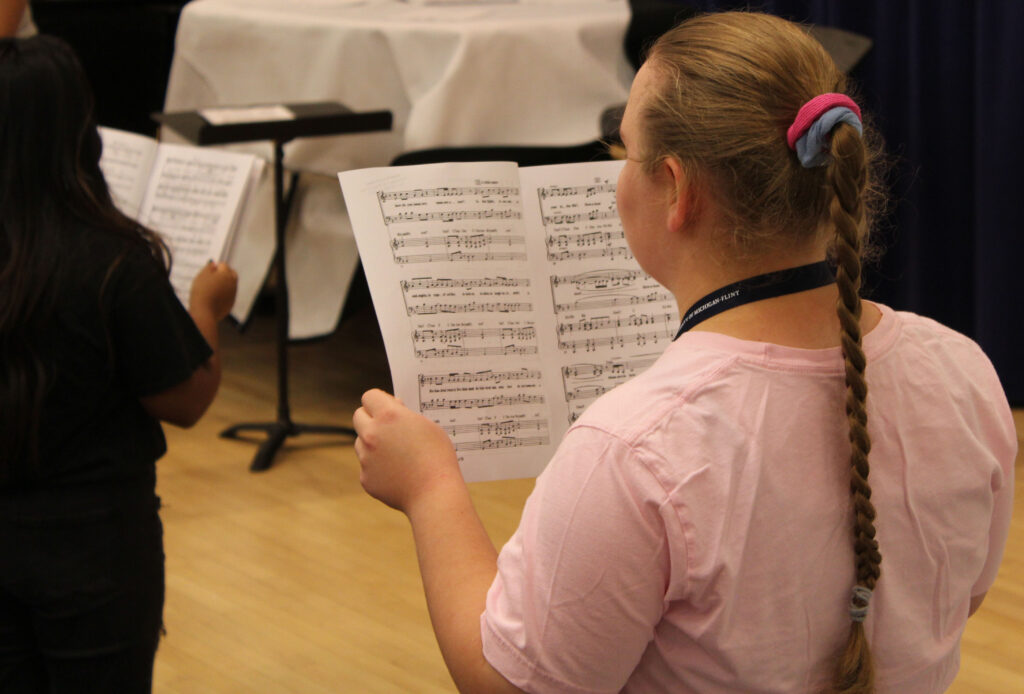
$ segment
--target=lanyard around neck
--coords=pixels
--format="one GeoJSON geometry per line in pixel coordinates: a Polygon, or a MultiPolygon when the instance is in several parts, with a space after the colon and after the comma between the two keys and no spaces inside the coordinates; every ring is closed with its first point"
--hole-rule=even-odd
{"type": "Polygon", "coordinates": [[[699,322],[730,309],[744,304],[817,288],[833,283],[835,278],[828,261],[819,261],[811,264],[764,274],[738,281],[721,288],[703,297],[690,307],[684,316],[674,340],[699,322]]]}

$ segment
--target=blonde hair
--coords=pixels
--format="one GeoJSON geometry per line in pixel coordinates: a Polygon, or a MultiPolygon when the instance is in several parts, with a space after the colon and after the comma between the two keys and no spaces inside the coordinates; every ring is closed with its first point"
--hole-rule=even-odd
{"type": "MultiPolygon", "coordinates": [[[[779,247],[802,247],[828,233],[830,253],[837,265],[838,313],[846,372],[846,415],[849,425],[851,484],[854,514],[855,583],[860,589],[851,606],[862,609],[866,606],[863,589],[873,589],[879,576],[880,555],[874,529],[875,513],[868,484],[870,439],[867,433],[865,363],[859,322],[861,267],[873,214],[884,200],[872,171],[881,151],[877,137],[866,122],[863,136],[847,123],[833,129],[827,166],[806,169],[787,145],[786,132],[803,104],[822,93],[847,91],[847,80],[821,45],[800,26],[771,15],[741,12],[729,12],[694,17],[662,36],[651,48],[647,63],[658,81],[640,108],[640,154],[651,171],[668,156],[680,160],[687,178],[704,199],[712,200],[718,226],[730,233],[726,240],[733,254],[757,256],[779,247]]],[[[852,618],[846,648],[837,661],[833,692],[845,694],[867,694],[874,691],[873,661],[861,622],[852,618]]]]}

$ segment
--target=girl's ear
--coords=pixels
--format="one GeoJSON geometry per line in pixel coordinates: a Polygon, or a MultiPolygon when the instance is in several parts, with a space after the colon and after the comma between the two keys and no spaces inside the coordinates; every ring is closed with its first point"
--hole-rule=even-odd
{"type": "Polygon", "coordinates": [[[682,230],[687,222],[692,217],[694,212],[689,183],[684,173],[681,163],[677,158],[669,156],[664,159],[660,165],[663,182],[666,187],[666,222],[668,231],[675,232],[682,230]]]}

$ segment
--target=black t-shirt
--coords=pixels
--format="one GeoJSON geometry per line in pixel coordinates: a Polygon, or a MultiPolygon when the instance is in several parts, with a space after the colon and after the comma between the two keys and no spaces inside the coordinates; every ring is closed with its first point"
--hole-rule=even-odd
{"type": "Polygon", "coordinates": [[[64,249],[74,261],[57,282],[58,303],[51,320],[43,328],[37,348],[54,375],[42,409],[39,465],[18,470],[6,490],[82,487],[138,489],[154,489],[156,460],[167,451],[161,424],[144,410],[138,398],[159,393],[186,380],[213,353],[175,294],[162,268],[140,245],[125,252],[127,241],[102,232],[83,230],[64,249]]]}

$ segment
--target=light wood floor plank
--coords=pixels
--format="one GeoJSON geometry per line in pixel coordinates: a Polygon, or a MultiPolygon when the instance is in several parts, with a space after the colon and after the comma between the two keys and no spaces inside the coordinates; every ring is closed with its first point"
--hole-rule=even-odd
{"type": "MultiPolygon", "coordinates": [[[[255,475],[247,470],[256,446],[217,438],[218,431],[240,421],[263,421],[275,418],[276,384],[272,323],[263,317],[242,334],[228,327],[222,330],[226,364],[224,382],[216,403],[201,423],[189,431],[167,427],[170,452],[160,463],[158,490],[163,499],[167,567],[166,636],[161,645],[155,671],[156,694],[451,694],[454,690],[434,640],[424,602],[411,536],[404,517],[367,497],[359,485],[357,462],[348,441],[339,437],[303,436],[290,440],[269,471],[255,475]]],[[[390,388],[386,360],[371,310],[354,315],[328,340],[291,347],[292,415],[296,422],[349,425],[360,394],[369,387],[390,388]]],[[[962,671],[951,691],[958,694],[1024,692],[1024,512],[1024,474],[1019,457],[1015,516],[1004,566],[981,611],[971,620],[964,638],[962,671]]],[[[533,480],[471,484],[471,493],[489,534],[499,546],[512,535],[533,480]]],[[[1019,432],[1024,432],[1024,413],[1015,412],[1019,432]]]]}

